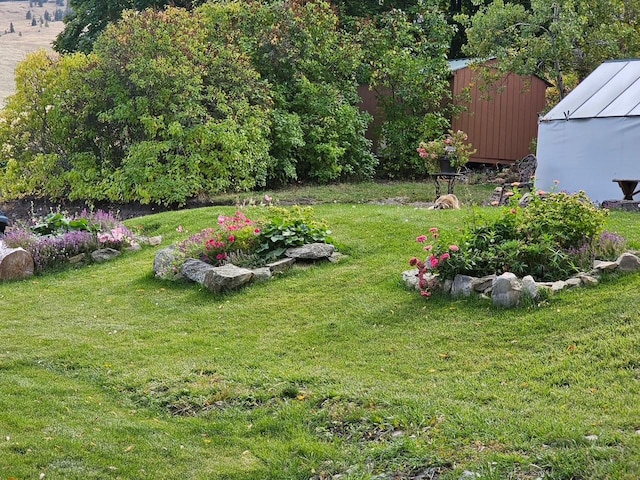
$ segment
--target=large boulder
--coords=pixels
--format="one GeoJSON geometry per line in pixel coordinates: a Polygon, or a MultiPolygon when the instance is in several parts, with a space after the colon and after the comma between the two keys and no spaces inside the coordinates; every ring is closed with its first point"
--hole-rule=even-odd
{"type": "Polygon", "coordinates": [[[197,259],[189,258],[183,264],[180,270],[182,277],[194,282],[204,285],[204,281],[206,273],[210,271],[214,268],[212,265],[197,259]]]}
{"type": "Polygon", "coordinates": [[[631,253],[623,253],[616,261],[618,266],[618,270],[622,272],[634,272],[640,270],[640,259],[635,255],[631,253]]]}
{"type": "Polygon", "coordinates": [[[478,279],[475,277],[458,274],[454,278],[450,293],[454,296],[463,296],[467,297],[471,295],[474,290],[474,282],[478,279]]]}
{"type": "Polygon", "coordinates": [[[298,247],[290,248],[285,251],[285,256],[291,258],[303,260],[325,260],[331,257],[335,250],[334,245],[323,243],[313,243],[298,247]]]}
{"type": "Polygon", "coordinates": [[[179,261],[182,257],[181,253],[175,245],[158,250],[155,256],[153,266],[153,270],[154,276],[165,279],[181,278],[181,272],[175,270],[175,265],[179,263],[179,261]]]}
{"type": "Polygon", "coordinates": [[[120,251],[110,248],[104,248],[93,251],[91,254],[93,261],[100,263],[112,260],[120,255],[120,251]]]}
{"type": "Polygon", "coordinates": [[[227,290],[231,290],[236,289],[250,282],[254,275],[252,270],[235,266],[231,264],[227,264],[222,266],[213,268],[205,273],[203,284],[210,292],[218,293],[227,290]]]}
{"type": "Polygon", "coordinates": [[[506,272],[495,278],[493,282],[491,298],[494,305],[509,308],[515,307],[519,304],[521,297],[522,284],[516,275],[510,272],[506,272]]]}

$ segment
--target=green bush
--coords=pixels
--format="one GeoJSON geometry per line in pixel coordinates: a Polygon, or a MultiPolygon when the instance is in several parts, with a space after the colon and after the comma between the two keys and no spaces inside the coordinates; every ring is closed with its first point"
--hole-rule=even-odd
{"type": "MultiPolygon", "coordinates": [[[[460,238],[450,237],[446,239],[436,236],[426,248],[430,253],[424,266],[444,279],[452,279],[458,274],[480,277],[492,274],[511,272],[519,276],[531,275],[538,281],[552,281],[565,279],[583,269],[589,269],[596,255],[605,254],[610,256],[619,251],[623,242],[617,237],[610,235],[601,235],[608,211],[600,209],[592,204],[583,192],[575,194],[553,193],[532,196],[532,200],[527,207],[511,206],[504,207],[501,216],[497,219],[482,225],[473,226],[463,231],[460,238]],[[455,245],[455,252],[450,252],[447,245],[455,245]],[[440,256],[446,253],[445,260],[440,256]],[[438,262],[428,261],[435,258],[438,262]]],[[[515,205],[518,199],[517,195],[510,201],[515,205]]]]}

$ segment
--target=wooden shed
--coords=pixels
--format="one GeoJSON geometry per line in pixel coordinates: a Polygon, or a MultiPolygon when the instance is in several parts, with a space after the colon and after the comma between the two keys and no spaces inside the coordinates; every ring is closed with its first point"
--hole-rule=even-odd
{"type": "Polygon", "coordinates": [[[464,130],[469,135],[469,141],[477,151],[471,158],[471,162],[491,164],[508,164],[529,154],[532,141],[537,137],[538,117],[545,107],[545,93],[549,83],[536,76],[523,77],[513,74],[507,74],[489,90],[480,88],[481,82],[477,77],[478,73],[471,68],[469,59],[451,60],[450,65],[452,73],[451,88],[455,100],[467,88],[469,103],[465,104],[467,110],[452,119],[452,130],[464,130]]]}

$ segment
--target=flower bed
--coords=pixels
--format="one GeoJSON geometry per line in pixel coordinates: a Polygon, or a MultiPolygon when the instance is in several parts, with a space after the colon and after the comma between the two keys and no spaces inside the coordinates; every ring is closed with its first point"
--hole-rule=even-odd
{"type": "Polygon", "coordinates": [[[511,198],[510,205],[504,207],[499,218],[467,229],[455,238],[450,235],[444,238],[438,228],[432,227],[427,234],[418,236],[416,240],[427,254],[424,260],[414,257],[410,258],[410,265],[418,268],[418,288],[424,297],[430,297],[432,292],[441,289],[445,281],[452,282],[458,275],[479,278],[510,272],[520,277],[531,276],[536,282],[553,282],[567,279],[581,272],[591,270],[595,259],[602,260],[616,260],[625,250],[625,239],[614,233],[602,230],[608,212],[593,205],[583,192],[575,194],[538,192],[525,207],[518,206],[518,194],[511,198]]]}
{"type": "Polygon", "coordinates": [[[22,249],[30,255],[33,261],[33,273],[37,274],[66,267],[71,264],[95,260],[94,252],[108,249],[114,252],[118,252],[125,248],[138,245],[140,239],[121,223],[115,214],[98,210],[94,212],[85,210],[73,215],[62,212],[53,212],[41,219],[32,219],[31,225],[20,222],[7,228],[2,240],[4,245],[11,249],[22,249]]]}
{"type": "MultiPolygon", "coordinates": [[[[154,261],[154,275],[164,280],[191,280],[202,284],[211,290],[217,292],[224,289],[224,285],[234,284],[243,285],[255,278],[269,278],[271,273],[291,263],[277,261],[284,257],[299,258],[315,259],[330,258],[334,253],[335,247],[331,246],[330,233],[325,222],[315,219],[312,208],[295,206],[289,209],[272,206],[253,207],[250,219],[245,211],[238,211],[232,216],[219,215],[217,225],[206,228],[159,252],[154,261]],[[231,280],[225,284],[219,277],[228,278],[233,275],[243,280],[231,280]],[[308,248],[303,251],[296,249],[304,246],[308,248]]],[[[177,230],[182,233],[180,225],[177,230]]]]}

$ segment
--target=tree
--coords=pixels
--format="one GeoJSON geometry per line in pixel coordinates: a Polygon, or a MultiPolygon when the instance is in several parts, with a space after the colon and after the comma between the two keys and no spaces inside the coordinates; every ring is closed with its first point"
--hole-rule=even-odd
{"type": "Polygon", "coordinates": [[[466,18],[468,42],[464,48],[465,53],[482,59],[497,58],[498,73],[512,72],[525,75],[535,74],[552,82],[556,86],[560,99],[566,95],[565,77],[569,74],[575,74],[579,80],[585,77],[604,60],[636,55],[639,50],[637,24],[639,10],[637,0],[569,0],[561,2],[554,0],[532,0],[530,10],[522,5],[497,0],[481,9],[472,18],[466,18]]]}
{"type": "Polygon", "coordinates": [[[183,203],[194,196],[224,191],[245,190],[264,184],[269,162],[269,92],[251,65],[248,57],[236,48],[212,46],[206,40],[207,30],[202,17],[179,9],[170,8],[164,11],[127,12],[121,21],[108,27],[95,46],[95,53],[67,55],[57,60],[43,53],[29,58],[17,71],[18,93],[11,98],[0,119],[0,142],[5,145],[0,154],[0,166],[5,165],[0,180],[0,190],[7,199],[26,195],[87,200],[138,201],[145,203],[183,203]]]}
{"type": "Polygon", "coordinates": [[[323,183],[339,180],[370,178],[374,172],[376,161],[371,152],[371,146],[365,135],[369,117],[358,110],[357,82],[354,73],[361,62],[361,49],[352,37],[339,28],[339,19],[327,2],[294,0],[289,2],[276,2],[267,5],[257,1],[210,2],[200,8],[210,17],[208,23],[215,26],[211,31],[211,42],[217,44],[236,44],[252,58],[252,63],[261,76],[272,85],[274,105],[271,114],[272,133],[270,153],[273,159],[268,179],[269,185],[275,186],[296,181],[310,181],[323,183]]]}
{"type": "Polygon", "coordinates": [[[410,13],[395,10],[381,15],[372,21],[363,21],[359,27],[359,38],[365,48],[365,61],[360,80],[372,88],[384,113],[384,121],[379,127],[377,135],[380,139],[378,150],[383,174],[390,177],[420,175],[425,173],[425,167],[415,152],[420,141],[439,137],[448,127],[447,115],[441,107],[450,94],[448,80],[450,71],[446,56],[453,31],[446,21],[443,14],[433,9],[419,8],[410,13]]]}
{"type": "Polygon", "coordinates": [[[70,13],[65,17],[65,27],[54,42],[54,49],[61,53],[67,53],[79,51],[86,53],[90,52],[94,43],[102,31],[111,23],[120,19],[123,11],[129,9],[141,11],[147,8],[161,9],[169,5],[177,7],[182,7],[190,10],[205,0],[69,0],[70,13]]]}

